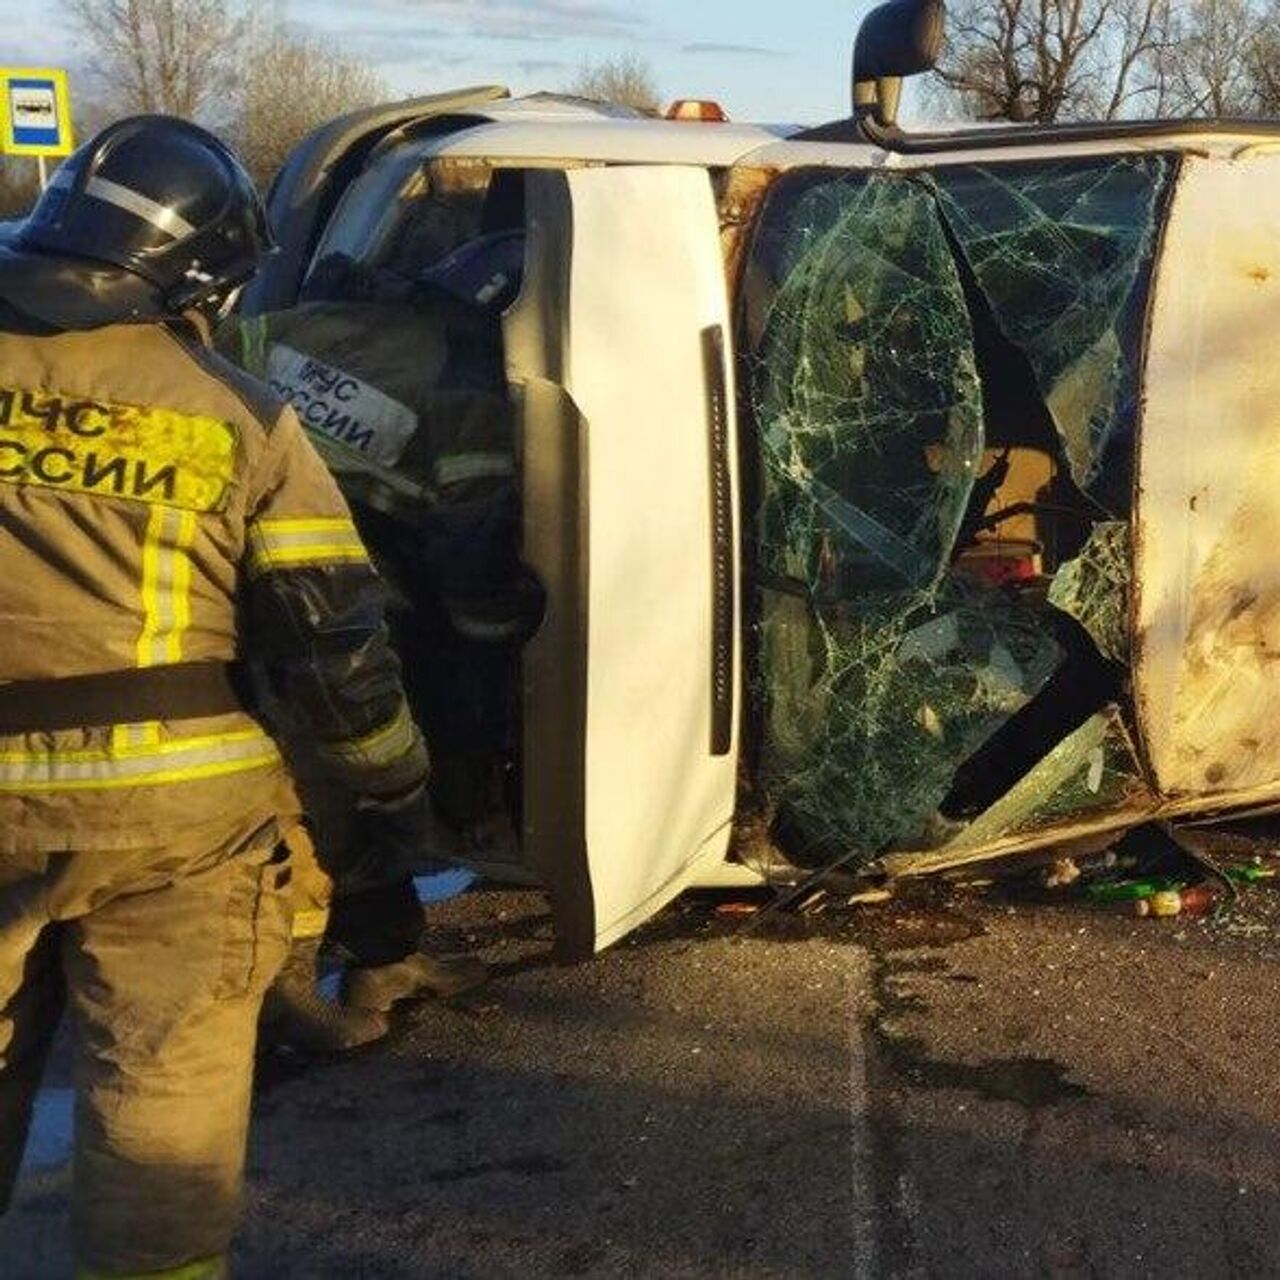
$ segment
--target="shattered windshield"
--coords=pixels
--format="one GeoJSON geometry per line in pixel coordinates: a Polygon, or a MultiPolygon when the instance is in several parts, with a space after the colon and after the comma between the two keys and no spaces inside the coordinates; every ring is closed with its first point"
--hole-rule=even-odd
{"type": "Polygon", "coordinates": [[[754,533],[757,585],[752,696],[757,716],[756,787],[775,841],[792,860],[811,866],[864,861],[890,848],[927,848],[1035,827],[1067,805],[1086,811],[1137,800],[1140,790],[1097,779],[1091,726],[1106,721],[1108,742],[1127,742],[1117,703],[1127,652],[1130,533],[1126,519],[1099,519],[1099,505],[1123,517],[1128,505],[1146,282],[1170,160],[1145,156],[1002,168],[954,168],[927,176],[809,171],[785,176],[771,190],[744,279],[745,372],[757,445],[754,533]]]}
{"type": "Polygon", "coordinates": [[[786,218],[771,224],[757,258],[777,282],[759,345],[758,408],[766,485],[761,542],[764,563],[773,574],[802,580],[819,594],[855,582],[865,585],[929,587],[944,569],[969,498],[982,445],[981,401],[970,324],[961,286],[933,200],[924,189],[894,180],[841,176],[802,190],[786,218]]]}
{"type": "Polygon", "coordinates": [[[1063,564],[1053,578],[1048,595],[1051,603],[1080,622],[1104,656],[1117,661],[1126,661],[1129,651],[1128,632],[1129,584],[1132,551],[1129,525],[1122,522],[1105,521],[1096,523],[1078,557],[1063,564]]]}
{"type": "Polygon", "coordinates": [[[969,165],[932,174],[944,218],[1005,336],[1027,355],[1062,444],[1075,483],[1098,496],[1114,515],[1128,511],[1131,486],[1131,439],[1137,411],[1138,345],[1135,327],[1142,320],[1138,284],[1148,269],[1157,226],[1157,215],[1171,162],[1166,156],[1122,156],[1084,162],[1076,160],[1007,169],[969,165]]]}

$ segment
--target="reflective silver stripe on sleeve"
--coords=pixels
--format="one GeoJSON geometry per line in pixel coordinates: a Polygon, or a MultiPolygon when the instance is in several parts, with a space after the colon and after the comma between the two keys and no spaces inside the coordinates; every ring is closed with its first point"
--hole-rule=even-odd
{"type": "Polygon", "coordinates": [[[96,175],[88,181],[85,188],[86,194],[122,209],[151,224],[176,239],[183,238],[192,234],[195,228],[172,209],[157,203],[141,193],[96,175]]]}
{"type": "Polygon", "coordinates": [[[452,602],[446,602],[446,610],[451,624],[458,633],[468,639],[489,642],[509,639],[522,634],[529,625],[525,618],[514,618],[498,621],[480,618],[466,613],[465,607],[452,602]]]}
{"type": "Polygon", "coordinates": [[[249,528],[247,564],[249,575],[255,577],[275,569],[287,569],[309,565],[367,561],[367,553],[353,522],[344,518],[262,520],[249,528]]]}
{"type": "Polygon", "coordinates": [[[186,739],[174,739],[158,745],[94,750],[0,753],[0,793],[68,791],[182,783],[276,764],[280,757],[274,741],[259,729],[186,739]]]}
{"type": "Polygon", "coordinates": [[[349,769],[360,771],[384,768],[399,761],[419,749],[421,742],[419,732],[406,704],[401,703],[394,717],[388,724],[361,738],[338,742],[316,743],[318,753],[335,763],[349,769]]]}
{"type": "Polygon", "coordinates": [[[511,453],[495,451],[486,452],[477,451],[440,456],[434,466],[434,477],[437,484],[443,486],[476,479],[509,477],[515,473],[515,462],[511,453]]]}

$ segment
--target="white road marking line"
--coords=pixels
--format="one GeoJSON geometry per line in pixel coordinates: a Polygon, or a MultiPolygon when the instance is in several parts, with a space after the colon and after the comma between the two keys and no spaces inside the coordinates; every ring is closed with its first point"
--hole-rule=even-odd
{"type": "Polygon", "coordinates": [[[851,1224],[853,1239],[850,1276],[857,1280],[872,1280],[876,1276],[877,1244],[874,1152],[869,1113],[871,1101],[867,1075],[867,1050],[864,1020],[865,1006],[870,994],[870,963],[867,954],[858,955],[857,969],[849,978],[849,1117],[851,1224]]]}

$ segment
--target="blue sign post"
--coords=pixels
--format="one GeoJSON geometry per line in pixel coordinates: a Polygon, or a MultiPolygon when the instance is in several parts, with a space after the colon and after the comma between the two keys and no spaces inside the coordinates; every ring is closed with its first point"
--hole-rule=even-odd
{"type": "Polygon", "coordinates": [[[3,154],[36,157],[40,166],[42,187],[46,181],[45,160],[51,156],[58,157],[70,154],[74,147],[67,74],[60,70],[33,68],[0,68],[0,89],[3,95],[0,112],[0,150],[3,154]]]}

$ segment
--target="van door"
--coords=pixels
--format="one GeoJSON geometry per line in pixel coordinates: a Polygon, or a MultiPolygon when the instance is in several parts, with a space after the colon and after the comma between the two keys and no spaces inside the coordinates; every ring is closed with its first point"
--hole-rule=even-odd
{"type": "Polygon", "coordinates": [[[715,204],[707,172],[687,167],[620,167],[529,173],[527,267],[522,295],[505,321],[508,374],[520,405],[525,557],[547,589],[547,615],[524,654],[523,849],[551,894],[560,951],[569,958],[599,951],[645,921],[726,853],[734,809],[740,708],[738,490],[728,310],[715,204]]]}

